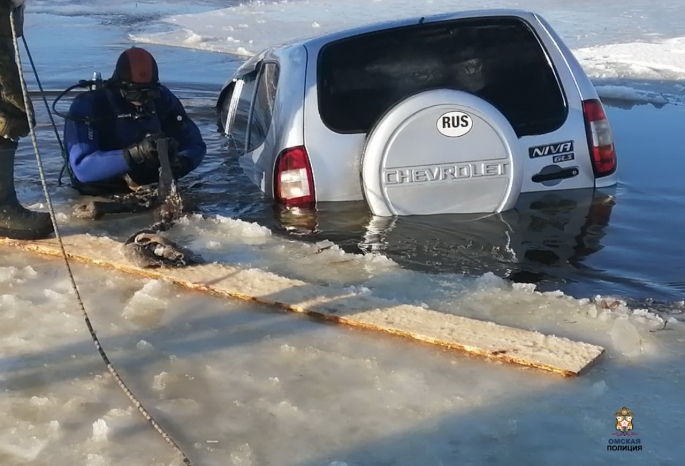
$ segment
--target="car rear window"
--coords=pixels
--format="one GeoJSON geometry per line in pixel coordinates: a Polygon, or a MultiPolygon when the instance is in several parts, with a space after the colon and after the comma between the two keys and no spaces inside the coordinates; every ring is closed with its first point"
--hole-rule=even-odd
{"type": "Polygon", "coordinates": [[[330,43],[323,47],[318,58],[318,103],[323,122],[332,130],[341,133],[366,133],[390,107],[412,95],[427,90],[444,88],[470,92],[494,105],[508,119],[519,136],[541,134],[558,129],[566,119],[567,107],[555,70],[536,34],[524,20],[513,17],[491,17],[485,18],[456,20],[410,26],[365,34],[330,43]]]}

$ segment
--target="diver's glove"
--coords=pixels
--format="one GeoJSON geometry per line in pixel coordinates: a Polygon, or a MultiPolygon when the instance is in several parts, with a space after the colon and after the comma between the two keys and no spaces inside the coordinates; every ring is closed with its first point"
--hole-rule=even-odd
{"type": "Polygon", "coordinates": [[[164,135],[160,134],[152,134],[147,136],[139,142],[128,147],[123,150],[123,154],[128,164],[132,169],[143,168],[149,168],[154,169],[159,168],[159,160],[156,141],[164,135]]]}

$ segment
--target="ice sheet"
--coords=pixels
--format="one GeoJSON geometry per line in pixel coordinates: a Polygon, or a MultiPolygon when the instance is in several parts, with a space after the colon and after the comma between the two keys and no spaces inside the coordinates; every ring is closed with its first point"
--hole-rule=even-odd
{"type": "MultiPolygon", "coordinates": [[[[626,405],[635,412],[635,425],[645,451],[631,454],[636,459],[653,458],[669,465],[679,457],[678,428],[683,414],[681,390],[685,377],[682,355],[685,344],[685,324],[645,310],[629,309],[622,301],[608,297],[580,301],[558,293],[538,293],[532,285],[512,285],[491,275],[470,279],[405,271],[381,256],[346,254],[334,246],[302,243],[278,237],[253,224],[234,219],[190,217],[168,233],[211,260],[229,260],[283,274],[343,285],[362,295],[374,295],[587,341],[607,347],[607,353],[588,373],[573,381],[363,331],[351,331],[249,303],[196,295],[155,280],[143,280],[73,263],[75,276],[96,329],[108,355],[135,393],[199,465],[245,464],[328,465],[337,461],[350,465],[491,463],[496,464],[562,464],[612,462],[617,453],[605,451],[614,430],[614,412],[626,405]]],[[[131,407],[107,374],[87,334],[59,261],[2,250],[0,275],[14,278],[0,283],[5,333],[1,343],[0,407],[6,414],[0,422],[0,456],[6,464],[88,464],[106,466],[129,464],[133,460],[152,465],[181,465],[168,447],[131,407]],[[21,261],[32,263],[29,269],[15,266],[21,261]]]]}

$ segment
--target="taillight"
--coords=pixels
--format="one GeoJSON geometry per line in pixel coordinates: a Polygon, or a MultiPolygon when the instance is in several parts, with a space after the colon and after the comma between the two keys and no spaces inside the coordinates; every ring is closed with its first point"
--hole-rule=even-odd
{"type": "Polygon", "coordinates": [[[274,191],[276,199],[287,205],[315,204],[315,194],[312,169],[306,149],[301,146],[286,149],[280,153],[276,161],[274,180],[274,191]]]}
{"type": "Polygon", "coordinates": [[[583,109],[589,148],[591,156],[594,173],[596,177],[601,177],[610,175],[615,172],[617,163],[612,133],[602,105],[600,101],[596,99],[583,101],[583,109]]]}

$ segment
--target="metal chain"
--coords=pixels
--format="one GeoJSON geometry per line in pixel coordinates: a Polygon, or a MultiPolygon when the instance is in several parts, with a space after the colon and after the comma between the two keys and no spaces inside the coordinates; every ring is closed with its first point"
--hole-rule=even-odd
{"type": "MultiPolygon", "coordinates": [[[[159,425],[126,385],[108,358],[97,336],[87,313],[73,275],[67,254],[64,248],[51,199],[48,190],[42,162],[30,113],[30,108],[27,87],[24,77],[16,34],[14,19],[10,13],[10,22],[17,65],[18,67],[24,102],[27,112],[27,117],[43,190],[56,237],[67,269],[71,285],[83,315],[90,334],[101,357],[110,373],[131,402],[166,442],[172,446],[182,456],[184,465],[192,466],[190,460],[180,447],[163,428],[159,425]]],[[[34,67],[34,74],[38,74],[34,67]]]]}

